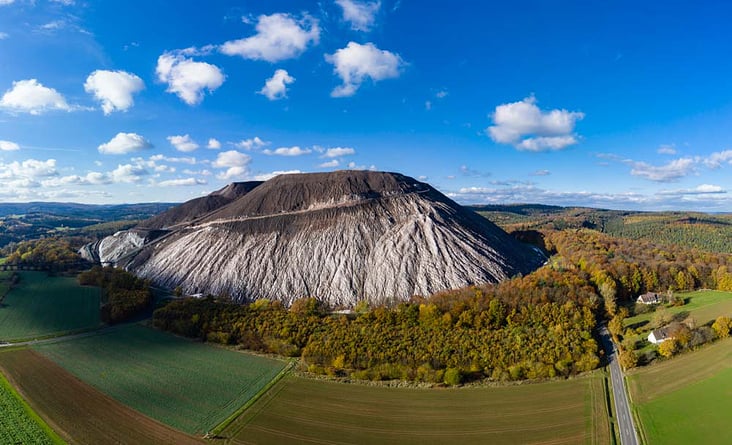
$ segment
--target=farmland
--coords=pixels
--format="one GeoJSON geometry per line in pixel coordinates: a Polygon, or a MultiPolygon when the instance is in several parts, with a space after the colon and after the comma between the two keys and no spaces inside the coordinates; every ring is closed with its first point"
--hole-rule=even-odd
{"type": "Polygon", "coordinates": [[[8,340],[34,338],[70,331],[97,327],[100,323],[99,316],[99,307],[100,297],[98,288],[85,287],[79,286],[74,278],[64,277],[50,277],[44,272],[27,272],[19,272],[20,280],[5,296],[0,307],[0,340],[8,340]]]}
{"type": "Polygon", "coordinates": [[[35,411],[66,440],[72,443],[93,445],[109,443],[132,443],[142,445],[184,445],[203,444],[204,442],[159,423],[120,403],[90,386],[85,384],[56,364],[38,353],[27,349],[0,353],[0,369],[10,377],[14,386],[21,391],[35,411]]]}
{"type": "Polygon", "coordinates": [[[0,411],[2,415],[0,419],[0,443],[10,444],[31,443],[42,445],[49,444],[59,444],[64,443],[32,410],[20,397],[0,373],[0,411]]]}
{"type": "Polygon", "coordinates": [[[566,381],[491,388],[429,389],[375,387],[357,384],[345,384],[293,376],[287,376],[221,434],[224,443],[330,443],[418,444],[454,442],[464,444],[477,443],[525,443],[540,442],[545,444],[590,443],[606,444],[611,442],[601,373],[597,372],[588,376],[566,381]]]}
{"type": "Polygon", "coordinates": [[[729,428],[729,413],[732,408],[732,339],[725,339],[696,351],[691,352],[671,360],[633,371],[628,376],[629,390],[642,424],[643,433],[647,443],[682,444],[689,443],[732,443],[732,432],[729,428]]]}
{"type": "Polygon", "coordinates": [[[285,362],[226,350],[186,340],[139,325],[129,325],[103,334],[35,347],[39,352],[57,363],[82,380],[122,403],[160,422],[190,434],[203,435],[236,411],[272,379],[285,366],[285,362]]]}

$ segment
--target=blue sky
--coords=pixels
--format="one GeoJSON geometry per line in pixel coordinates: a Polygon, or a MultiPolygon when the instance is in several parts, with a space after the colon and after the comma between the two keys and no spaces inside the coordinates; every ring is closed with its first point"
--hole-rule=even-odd
{"type": "Polygon", "coordinates": [[[278,173],[362,169],[397,171],[425,181],[462,203],[532,203],[591,206],[617,209],[732,211],[732,57],[731,7],[725,2],[608,2],[586,1],[446,2],[403,0],[243,1],[164,1],[0,0],[0,201],[69,201],[95,203],[182,201],[213,191],[232,181],[263,179],[278,173]]]}

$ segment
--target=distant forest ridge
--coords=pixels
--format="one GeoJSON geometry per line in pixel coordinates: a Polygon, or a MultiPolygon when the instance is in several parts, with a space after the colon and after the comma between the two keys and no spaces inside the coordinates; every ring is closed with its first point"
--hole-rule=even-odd
{"type": "Polygon", "coordinates": [[[732,213],[709,213],[682,211],[631,211],[600,209],[581,207],[564,207],[535,204],[515,204],[511,205],[489,205],[468,207],[485,217],[509,232],[531,230],[559,230],[575,228],[583,228],[595,230],[613,236],[634,239],[642,239],[659,243],[722,253],[732,253],[732,213]]]}

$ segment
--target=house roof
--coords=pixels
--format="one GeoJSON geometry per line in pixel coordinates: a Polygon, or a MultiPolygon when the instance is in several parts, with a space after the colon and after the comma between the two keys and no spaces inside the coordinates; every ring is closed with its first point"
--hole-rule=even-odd
{"type": "Polygon", "coordinates": [[[637,298],[643,302],[654,302],[658,301],[659,297],[658,293],[648,292],[646,293],[641,295],[637,298]]]}
{"type": "Polygon", "coordinates": [[[659,328],[652,331],[652,334],[657,341],[665,340],[665,339],[673,337],[670,334],[670,329],[667,327],[661,327],[663,328],[659,328]]]}

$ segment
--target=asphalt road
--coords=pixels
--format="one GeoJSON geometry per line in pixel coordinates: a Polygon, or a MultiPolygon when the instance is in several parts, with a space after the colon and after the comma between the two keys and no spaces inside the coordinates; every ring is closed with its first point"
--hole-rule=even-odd
{"type": "Polygon", "coordinates": [[[610,369],[613,394],[615,405],[617,423],[620,434],[620,441],[621,445],[639,445],[633,418],[631,412],[624,377],[618,359],[615,346],[612,341],[611,336],[604,325],[600,331],[601,338],[607,355],[610,369]]]}

